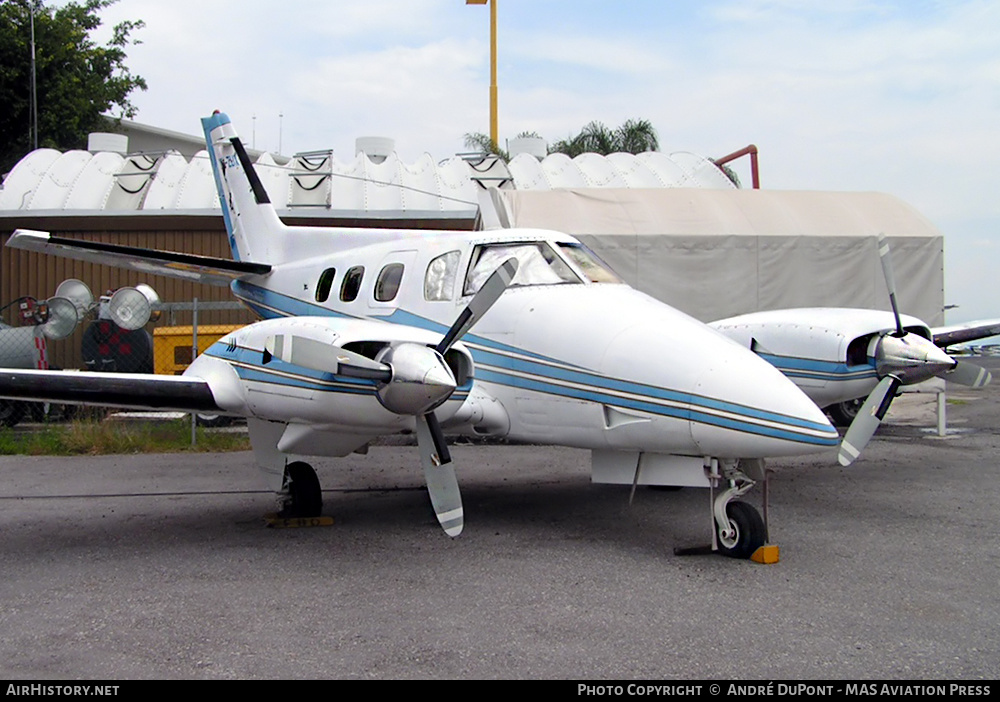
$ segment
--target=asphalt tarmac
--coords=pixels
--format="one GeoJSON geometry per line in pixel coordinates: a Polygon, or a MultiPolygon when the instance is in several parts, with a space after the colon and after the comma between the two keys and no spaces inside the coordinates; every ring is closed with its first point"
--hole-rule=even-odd
{"type": "Polygon", "coordinates": [[[260,518],[274,506],[247,453],[56,458],[0,456],[0,679],[494,678],[539,679],[880,679],[967,680],[1000,678],[1000,541],[997,524],[1000,364],[987,358],[998,380],[983,392],[949,392],[949,435],[937,437],[932,397],[902,397],[860,461],[848,469],[837,466],[835,454],[771,463],[770,534],[781,550],[781,562],[767,566],[715,556],[675,556],[672,549],[709,541],[708,492],[639,490],[630,508],[627,487],[591,485],[586,451],[522,446],[454,447],[466,512],[465,532],[451,540],[435,525],[414,447],[375,446],[368,455],[316,462],[332,527],[267,530],[260,518]]]}

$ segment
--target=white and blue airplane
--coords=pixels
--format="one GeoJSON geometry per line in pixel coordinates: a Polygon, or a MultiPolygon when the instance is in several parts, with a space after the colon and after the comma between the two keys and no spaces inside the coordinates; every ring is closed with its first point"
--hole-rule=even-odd
{"type": "Polygon", "coordinates": [[[712,322],[710,326],[757,353],[777,367],[821,407],[830,408],[840,415],[835,418],[850,424],[839,449],[838,462],[846,467],[855,461],[874,434],[902,386],[920,383],[937,377],[974,388],[982,388],[991,381],[991,374],[983,368],[948,355],[944,349],[951,344],[987,337],[1000,332],[1000,320],[990,320],[934,330],[918,318],[899,314],[890,248],[884,235],[878,234],[878,249],[892,311],[840,308],[808,308],[763,311],[712,322]]]}
{"type": "Polygon", "coordinates": [[[592,450],[594,482],[712,487],[713,548],[736,557],[750,557],[766,540],[766,526],[754,506],[739,500],[763,475],[764,458],[832,451],[840,437],[816,404],[769,362],[702,323],[626,285],[574,237],[544,229],[444,232],[287,226],[280,221],[227,115],[216,113],[202,121],[234,260],[87,242],[19,229],[8,246],[230,286],[233,294],[264,319],[220,338],[180,376],[0,370],[0,396],[123,406],[221,412],[246,417],[255,460],[278,495],[283,515],[314,516],[322,509],[319,479],[301,456],[344,456],[362,450],[377,436],[414,430],[433,508],[446,533],[455,537],[463,528],[465,513],[443,431],[592,450]]]}

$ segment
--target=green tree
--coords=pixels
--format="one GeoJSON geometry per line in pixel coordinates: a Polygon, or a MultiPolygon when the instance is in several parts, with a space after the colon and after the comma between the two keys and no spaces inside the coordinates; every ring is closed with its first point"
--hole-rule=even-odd
{"type": "Polygon", "coordinates": [[[118,119],[135,117],[136,109],[128,97],[134,90],[147,88],[144,78],[131,73],[125,64],[127,47],[139,42],[131,38],[132,33],[145,25],[142,21],[126,21],[114,26],[111,40],[105,45],[98,44],[89,35],[102,24],[98,13],[118,0],[87,0],[69,3],[59,8],[47,6],[40,0],[4,0],[0,6],[0,103],[5,107],[0,112],[0,172],[6,172],[33,147],[31,109],[31,9],[34,13],[38,146],[62,149],[85,148],[88,132],[108,130],[104,113],[113,113],[118,119]]]}
{"type": "MultiPolygon", "coordinates": [[[[571,157],[586,153],[595,153],[603,155],[619,152],[636,154],[660,149],[656,131],[649,120],[635,120],[629,119],[616,129],[610,129],[600,122],[592,121],[583,128],[579,134],[557,142],[549,146],[548,153],[564,153],[571,157]]],[[[485,153],[497,154],[506,161],[510,160],[506,151],[500,148],[488,135],[481,133],[467,133],[464,137],[466,147],[485,153]]],[[[518,137],[539,137],[536,132],[521,132],[518,137]]]]}
{"type": "Polygon", "coordinates": [[[659,145],[655,129],[648,120],[633,120],[629,119],[616,129],[610,129],[600,122],[594,121],[586,125],[579,134],[557,142],[548,148],[550,153],[563,153],[571,157],[586,153],[596,153],[604,155],[619,152],[638,154],[648,151],[658,151],[659,145]]]}
{"type": "Polygon", "coordinates": [[[742,186],[738,174],[726,164],[719,164],[713,159],[709,158],[709,160],[719,168],[735,186],[737,188],[742,188],[742,186]]]}

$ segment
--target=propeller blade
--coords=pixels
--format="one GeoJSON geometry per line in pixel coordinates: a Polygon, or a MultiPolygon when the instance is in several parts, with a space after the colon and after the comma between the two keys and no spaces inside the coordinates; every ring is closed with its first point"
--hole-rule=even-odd
{"type": "Polygon", "coordinates": [[[975,388],[980,388],[985,386],[991,382],[991,373],[986,369],[971,363],[963,361],[957,361],[953,369],[947,371],[939,376],[947,381],[975,388]]]}
{"type": "Polygon", "coordinates": [[[345,376],[387,382],[392,379],[392,371],[390,367],[348,350],[309,338],[284,334],[271,337],[265,340],[264,363],[270,362],[271,358],[277,358],[285,362],[318,371],[332,373],[345,376]]]}
{"type": "Polygon", "coordinates": [[[432,412],[416,416],[416,433],[428,491],[437,519],[448,536],[455,537],[462,532],[464,525],[464,515],[459,487],[448,448],[436,417],[432,412]]]}
{"type": "Polygon", "coordinates": [[[896,324],[896,330],[899,335],[904,334],[896,297],[896,289],[890,248],[887,239],[884,234],[880,232],[878,236],[878,247],[882,268],[896,324]]]}
{"type": "Polygon", "coordinates": [[[509,285],[517,271],[518,265],[517,259],[512,257],[508,259],[495,270],[476,294],[437,346],[436,350],[443,355],[460,338],[469,331],[499,298],[509,285]]]}
{"type": "Polygon", "coordinates": [[[838,457],[839,464],[846,467],[855,461],[875,433],[889,408],[901,383],[900,379],[890,375],[882,379],[866,400],[846,433],[841,445],[838,457]]]}

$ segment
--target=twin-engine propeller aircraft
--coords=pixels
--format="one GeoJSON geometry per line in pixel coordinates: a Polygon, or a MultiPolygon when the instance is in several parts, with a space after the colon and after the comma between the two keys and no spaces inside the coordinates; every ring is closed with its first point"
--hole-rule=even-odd
{"type": "Polygon", "coordinates": [[[876,431],[901,387],[940,377],[959,384],[979,388],[990,382],[991,374],[981,367],[949,356],[942,346],[989,336],[1000,330],[997,320],[972,327],[966,325],[936,334],[920,319],[899,314],[890,248],[884,234],[878,234],[878,250],[893,312],[859,309],[817,308],[768,311],[743,315],[710,323],[712,327],[757,353],[777,367],[821,407],[839,406],[859,398],[866,398],[851,422],[840,448],[838,458],[841,465],[850,465],[860,454],[876,431]]]}
{"type": "Polygon", "coordinates": [[[541,230],[438,232],[286,226],[280,221],[227,115],[217,113],[202,120],[234,261],[81,241],[18,230],[7,245],[229,286],[235,295],[264,319],[220,338],[179,377],[16,371],[0,372],[0,395],[113,405],[223,412],[246,417],[255,459],[289,515],[317,515],[322,497],[316,474],[298,455],[343,456],[363,449],[377,436],[415,430],[432,504],[445,532],[457,536],[464,523],[460,494],[443,431],[592,449],[594,482],[712,487],[713,547],[732,556],[749,557],[765,540],[766,528],[755,507],[737,500],[762,476],[762,458],[830,451],[840,439],[820,409],[774,366],[700,322],[627,286],[573,236],[541,230]]]}

